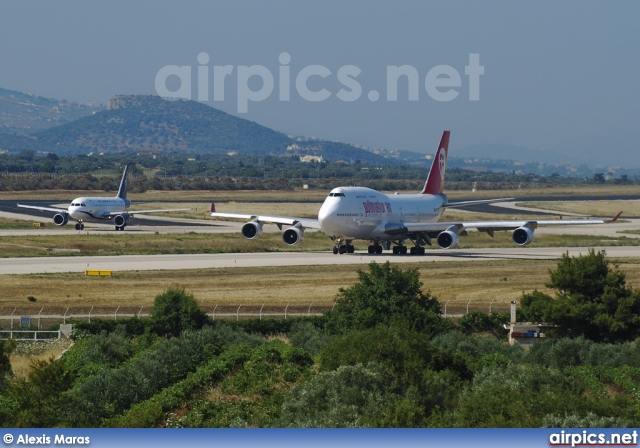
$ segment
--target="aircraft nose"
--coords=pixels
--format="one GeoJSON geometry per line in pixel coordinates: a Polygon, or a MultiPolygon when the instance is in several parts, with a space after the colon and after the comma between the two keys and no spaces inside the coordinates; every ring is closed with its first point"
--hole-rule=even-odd
{"type": "Polygon", "coordinates": [[[318,213],[318,220],[323,231],[327,232],[327,226],[330,221],[330,218],[335,215],[336,205],[335,203],[329,203],[329,201],[325,201],[321,207],[318,213]]]}

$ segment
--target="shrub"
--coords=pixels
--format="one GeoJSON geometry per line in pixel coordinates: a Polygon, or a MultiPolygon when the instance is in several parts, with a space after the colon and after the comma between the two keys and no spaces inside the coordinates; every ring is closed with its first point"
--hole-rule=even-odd
{"type": "Polygon", "coordinates": [[[155,298],[153,307],[150,312],[154,330],[161,335],[168,335],[179,336],[185,330],[194,330],[202,328],[208,319],[205,313],[199,308],[193,295],[186,293],[184,287],[180,286],[173,286],[155,298]]]}
{"type": "Polygon", "coordinates": [[[374,363],[366,365],[360,364],[352,366],[342,366],[334,371],[320,373],[307,382],[295,385],[286,395],[283,405],[279,425],[286,427],[354,427],[367,426],[368,421],[375,418],[388,401],[395,398],[394,394],[388,390],[389,378],[383,366],[374,363]]]}

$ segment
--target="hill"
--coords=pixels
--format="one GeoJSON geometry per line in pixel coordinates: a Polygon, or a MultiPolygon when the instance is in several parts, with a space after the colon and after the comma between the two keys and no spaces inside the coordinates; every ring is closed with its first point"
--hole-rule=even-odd
{"type": "MultiPolygon", "coordinates": [[[[168,101],[156,96],[116,96],[110,100],[106,109],[73,122],[35,133],[32,149],[64,154],[110,153],[126,151],[181,151],[189,153],[259,155],[290,156],[315,155],[327,160],[358,160],[374,163],[386,163],[386,157],[353,146],[337,142],[297,139],[245,119],[239,118],[196,101],[168,101]]],[[[20,141],[14,141],[11,146],[4,145],[5,149],[19,150],[20,141]]],[[[5,143],[0,136],[0,148],[5,143]]]]}
{"type": "Polygon", "coordinates": [[[49,128],[70,122],[104,109],[104,106],[94,106],[90,104],[82,104],[71,101],[51,99],[0,88],[0,133],[17,134],[25,134],[49,128]]]}

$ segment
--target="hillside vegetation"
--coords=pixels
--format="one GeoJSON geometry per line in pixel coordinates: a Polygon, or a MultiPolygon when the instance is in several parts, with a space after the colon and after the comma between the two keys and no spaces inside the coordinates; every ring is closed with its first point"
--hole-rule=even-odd
{"type": "MultiPolygon", "coordinates": [[[[470,313],[455,324],[441,315],[438,299],[422,292],[417,270],[402,270],[389,264],[370,264],[368,272],[359,272],[359,282],[339,292],[336,306],[321,318],[274,321],[208,322],[195,305],[195,299],[181,287],[172,287],[157,297],[149,320],[98,321],[78,325],[73,336],[76,342],[59,360],[36,361],[27,375],[12,377],[7,354],[16,348],[11,342],[0,342],[0,423],[6,427],[471,427],[634,427],[640,423],[638,396],[640,381],[640,346],[637,342],[638,326],[618,344],[608,344],[580,336],[541,340],[528,351],[504,343],[506,314],[470,313]]],[[[638,304],[639,292],[625,289],[618,311],[625,312],[630,294],[638,304]]],[[[599,259],[593,253],[577,263],[587,268],[599,259]]],[[[556,272],[564,272],[566,261],[560,263],[556,272]]],[[[591,330],[588,337],[599,339],[591,330]]]]}

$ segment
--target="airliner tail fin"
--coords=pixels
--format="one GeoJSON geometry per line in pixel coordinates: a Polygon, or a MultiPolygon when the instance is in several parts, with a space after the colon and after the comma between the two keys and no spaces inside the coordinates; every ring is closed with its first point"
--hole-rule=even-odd
{"type": "Polygon", "coordinates": [[[442,194],[444,187],[444,182],[449,141],[450,131],[444,131],[437,151],[435,156],[427,179],[421,194],[434,194],[432,195],[442,194]]]}

